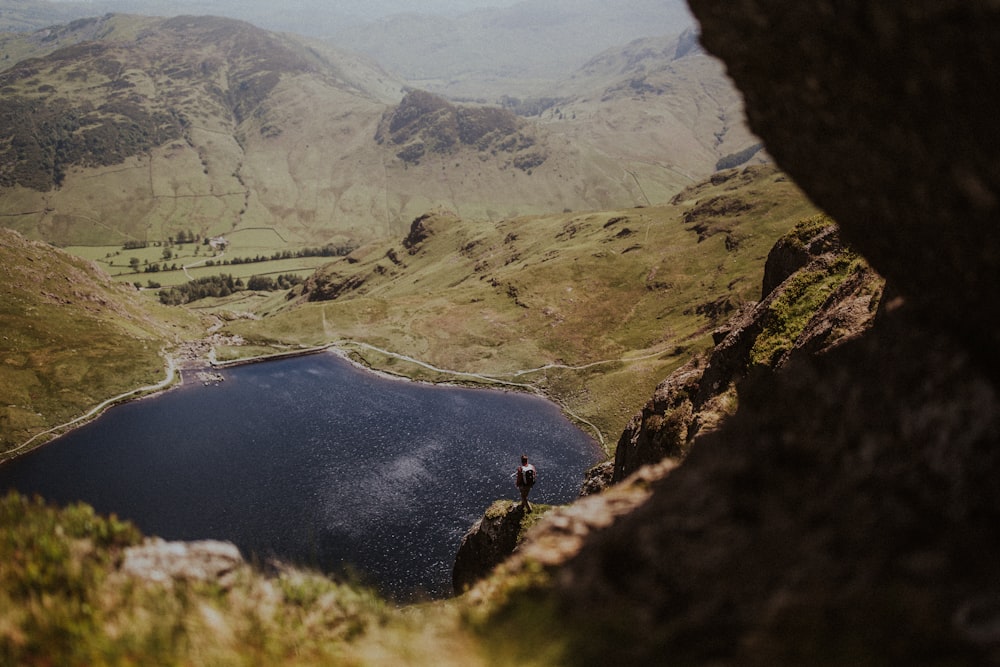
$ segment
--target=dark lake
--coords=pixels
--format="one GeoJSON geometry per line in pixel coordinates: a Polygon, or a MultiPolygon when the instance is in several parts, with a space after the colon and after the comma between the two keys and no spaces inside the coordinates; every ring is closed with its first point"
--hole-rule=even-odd
{"type": "Polygon", "coordinates": [[[162,395],[115,407],[97,420],[0,467],[0,493],[12,488],[62,504],[83,500],[102,512],[133,520],[145,533],[171,540],[217,539],[233,541],[247,557],[261,562],[274,558],[334,574],[351,572],[393,599],[440,598],[451,594],[451,567],[462,536],[494,499],[518,497],[512,475],[524,451],[539,468],[539,481],[532,492],[532,502],[565,504],[577,495],[584,471],[602,458],[597,444],[563,416],[555,405],[534,395],[431,385],[384,378],[356,367],[331,353],[237,367],[221,372],[226,381],[215,387],[189,382],[162,395]]]}

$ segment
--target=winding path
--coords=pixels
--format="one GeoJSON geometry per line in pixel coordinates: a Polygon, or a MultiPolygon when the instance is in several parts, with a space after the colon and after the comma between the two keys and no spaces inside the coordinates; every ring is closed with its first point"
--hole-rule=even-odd
{"type": "MultiPolygon", "coordinates": [[[[571,411],[565,403],[545,393],[533,384],[513,382],[501,379],[501,377],[439,368],[430,364],[409,356],[383,349],[366,343],[353,341],[340,341],[329,344],[320,349],[338,348],[342,350],[350,346],[371,350],[390,357],[406,361],[441,374],[477,379],[501,385],[527,390],[542,396],[559,404],[562,410],[573,419],[591,428],[598,439],[603,449],[607,452],[607,446],[604,436],[596,425],[571,411]]],[[[648,359],[662,355],[664,350],[636,357],[602,360],[576,366],[561,364],[547,364],[537,368],[521,370],[503,374],[508,377],[517,377],[550,369],[581,370],[604,364],[615,363],[626,363],[648,359]]]]}
{"type": "Polygon", "coordinates": [[[164,390],[174,382],[178,372],[177,364],[173,357],[165,355],[167,364],[165,379],[155,384],[137,388],[108,399],[99,404],[86,413],[64,424],[56,426],[35,435],[17,447],[2,453],[4,459],[12,457],[22,450],[28,447],[38,439],[62,430],[67,429],[96,416],[109,407],[124,400],[139,394],[154,392],[164,390]]]}
{"type": "Polygon", "coordinates": [[[188,271],[189,268],[194,268],[206,265],[208,261],[213,261],[217,259],[221,259],[225,255],[224,251],[211,257],[202,259],[196,262],[186,264],[181,267],[186,277],[190,280],[194,280],[194,278],[188,271]]]}

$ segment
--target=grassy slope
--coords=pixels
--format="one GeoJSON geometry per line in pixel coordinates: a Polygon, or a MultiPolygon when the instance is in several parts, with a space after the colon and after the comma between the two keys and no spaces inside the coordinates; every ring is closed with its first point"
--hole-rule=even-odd
{"type": "Polygon", "coordinates": [[[38,433],[76,417],[102,401],[134,388],[156,383],[165,377],[161,349],[189,331],[194,319],[187,311],[162,309],[140,298],[133,289],[115,283],[88,263],[44,244],[28,241],[10,230],[0,229],[0,356],[0,453],[38,433]]]}
{"type": "Polygon", "coordinates": [[[609,50],[589,62],[551,92],[560,101],[540,114],[539,120],[549,131],[578,144],[589,145],[621,163],[640,186],[647,204],[668,200],[681,188],[706,176],[700,165],[714,165],[718,159],[758,142],[745,125],[741,95],[727,79],[723,64],[693,45],[693,35],[650,38],[635,41],[621,48],[609,50]]]}
{"type": "MultiPolygon", "coordinates": [[[[656,383],[689,358],[691,352],[709,346],[711,329],[742,301],[758,299],[765,257],[776,239],[815,211],[794,186],[772,168],[755,168],[685,191],[673,205],[626,210],[512,218],[496,224],[464,220],[443,212],[424,220],[430,235],[410,252],[400,243],[372,244],[319,270],[313,280],[314,291],[362,281],[359,287],[344,290],[336,299],[317,302],[271,298],[255,305],[263,320],[233,322],[226,328],[258,346],[318,345],[345,340],[362,342],[448,370],[489,375],[499,380],[527,384],[561,402],[568,411],[596,425],[605,443],[611,446],[633,411],[647,399],[656,383]],[[540,369],[552,363],[576,368],[540,369]]],[[[453,380],[457,378],[364,348],[356,353],[374,367],[426,379],[453,380]]]]}

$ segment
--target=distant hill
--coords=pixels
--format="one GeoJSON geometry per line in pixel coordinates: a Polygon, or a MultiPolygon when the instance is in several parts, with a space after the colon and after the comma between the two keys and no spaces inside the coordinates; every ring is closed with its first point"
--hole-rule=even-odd
{"type": "Polygon", "coordinates": [[[80,3],[48,2],[44,0],[0,0],[0,33],[7,32],[33,31],[57,23],[66,22],[97,14],[93,6],[87,7],[80,3]]]}
{"type": "Polygon", "coordinates": [[[277,3],[254,0],[92,0],[72,2],[48,2],[44,0],[0,0],[0,32],[35,30],[81,18],[123,13],[168,17],[179,15],[216,15],[247,21],[263,29],[315,37],[368,56],[413,86],[449,96],[516,95],[539,94],[553,81],[566,76],[601,51],[642,37],[676,35],[695,24],[683,0],[624,0],[612,4],[599,0],[530,0],[503,7],[490,7],[467,12],[445,11],[447,3],[366,2],[314,0],[287,0],[277,3]]]}
{"type": "MultiPolygon", "coordinates": [[[[99,28],[104,34],[100,41],[83,41],[36,59],[23,60],[0,74],[0,115],[4,137],[0,174],[6,223],[30,235],[59,243],[83,244],[166,237],[175,226],[191,225],[204,235],[219,234],[242,225],[274,225],[309,233],[321,204],[329,207],[321,219],[326,224],[339,206],[333,192],[324,198],[317,191],[325,174],[315,163],[369,145],[382,110],[399,92],[399,84],[371,63],[324,47],[312,46],[229,19],[197,18],[154,19],[115,16],[22,37],[22,43],[56,34],[65,43],[71,43],[74,29],[89,37],[99,28]]],[[[370,232],[371,221],[350,219],[342,225],[370,232]]]]}
{"type": "MultiPolygon", "coordinates": [[[[477,105],[463,111],[441,99],[431,105],[450,105],[455,142],[428,147],[427,126],[421,135],[379,131],[387,117],[399,122],[405,86],[368,60],[309,40],[270,33],[235,20],[206,17],[149,18],[110,15],[3,39],[0,48],[18,62],[0,73],[0,212],[5,224],[29,236],[67,245],[97,245],[165,239],[187,229],[205,237],[253,228],[271,228],[290,245],[314,245],[400,234],[414,217],[439,206],[463,217],[492,219],[552,211],[613,208],[662,201],[712,170],[722,151],[709,140],[704,152],[678,152],[677,166],[660,156],[650,169],[632,164],[653,159],[618,139],[584,131],[580,115],[605,112],[580,99],[576,123],[527,123],[477,105]],[[516,125],[515,137],[495,133],[495,123],[516,125]]],[[[708,114],[706,132],[715,133],[721,106],[701,108],[680,100],[694,91],[725,87],[718,71],[703,67],[710,81],[701,82],[696,68],[672,84],[687,115],[668,129],[691,135],[708,114]]],[[[622,101],[622,108],[655,105],[671,97],[622,101]]],[[[404,113],[437,112],[410,103],[404,113]]],[[[613,117],[594,118],[598,125],[617,125],[613,117]]]]}
{"type": "Polygon", "coordinates": [[[493,97],[500,94],[529,95],[545,94],[552,82],[566,77],[601,51],[630,42],[638,37],[675,36],[695,25],[684,0],[633,0],[611,3],[600,0],[533,0],[508,7],[475,11],[453,18],[415,14],[399,14],[335,33],[330,37],[335,43],[368,55],[415,86],[454,97],[493,97]]]}
{"type": "Polygon", "coordinates": [[[603,52],[549,91],[550,97],[513,102],[533,114],[548,131],[564,136],[574,143],[594,146],[603,153],[620,161],[641,186],[649,204],[664,200],[681,188],[708,175],[714,166],[727,169],[753,161],[760,164],[771,159],[760,151],[761,143],[746,127],[742,97],[727,77],[721,62],[704,52],[693,29],[678,36],[646,38],[603,52]]]}

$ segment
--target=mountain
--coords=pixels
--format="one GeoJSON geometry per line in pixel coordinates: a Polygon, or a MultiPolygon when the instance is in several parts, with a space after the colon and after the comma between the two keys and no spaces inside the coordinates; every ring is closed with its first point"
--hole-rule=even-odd
{"type": "MultiPolygon", "coordinates": [[[[318,190],[329,152],[319,153],[317,145],[337,146],[341,160],[358,147],[367,148],[386,103],[398,94],[398,84],[369,62],[319,47],[313,47],[227,19],[105,17],[97,21],[108,35],[99,41],[83,41],[40,58],[22,61],[0,74],[5,141],[0,176],[8,225],[54,242],[82,244],[165,238],[175,226],[194,226],[203,236],[223,233],[238,227],[280,224],[287,233],[308,233],[319,214],[324,222],[353,204],[331,192],[321,200],[318,190]],[[295,182],[296,169],[304,182],[295,182]]],[[[346,220],[321,233],[330,237],[357,227],[370,234],[371,220],[346,220]]],[[[95,29],[92,21],[76,24],[89,36],[95,29]]]]}
{"type": "Polygon", "coordinates": [[[11,32],[33,31],[53,24],[72,21],[76,19],[94,15],[93,7],[84,7],[76,3],[47,2],[43,0],[0,0],[0,33],[11,32]]]}
{"type": "Polygon", "coordinates": [[[769,161],[758,138],[746,126],[742,97],[727,77],[723,65],[700,47],[698,34],[690,29],[679,35],[641,39],[601,53],[549,91],[549,97],[505,100],[511,106],[535,117],[546,129],[577,144],[587,145],[618,161],[640,188],[648,203],[664,201],[686,186],[705,177],[714,168],[728,168],[749,162],[764,163],[769,161]]]}
{"type": "Polygon", "coordinates": [[[695,25],[683,1],[640,0],[611,4],[597,0],[534,0],[503,8],[477,10],[452,19],[412,13],[389,16],[367,25],[340,32],[330,37],[334,42],[370,56],[417,87],[454,97],[544,94],[552,81],[566,77],[601,51],[644,37],[678,34],[695,25]]]}
{"type": "Polygon", "coordinates": [[[0,32],[19,32],[40,30],[56,24],[113,14],[130,14],[157,17],[172,17],[180,15],[216,15],[246,21],[265,29],[322,37],[326,34],[343,29],[347,25],[358,25],[364,21],[363,17],[355,15],[351,7],[342,6],[339,10],[334,3],[317,0],[288,0],[279,6],[269,2],[245,2],[234,0],[22,0],[0,0],[0,32]]]}
{"type": "MultiPolygon", "coordinates": [[[[191,229],[202,238],[253,229],[269,230],[288,247],[359,241],[404,232],[411,219],[439,206],[464,217],[490,219],[551,211],[611,208],[662,201],[711,171],[723,152],[740,142],[726,139],[738,99],[731,92],[699,98],[705,109],[678,101],[691,90],[726,90],[725,81],[702,54],[690,53],[657,75],[662,87],[675,76],[677,96],[652,92],[640,100],[604,93],[600,100],[573,98],[576,120],[528,119],[529,123],[483,105],[458,105],[417,91],[404,97],[404,85],[365,59],[313,42],[268,32],[231,19],[182,17],[171,19],[107,16],[6,39],[0,44],[14,58],[36,53],[1,72],[0,210],[9,226],[31,236],[64,245],[109,245],[128,241],[157,242],[191,229]],[[672,115],[669,131],[655,140],[625,140],[642,112],[625,111],[636,104],[665,107],[653,116],[672,115]],[[656,160],[645,150],[651,143],[673,145],[677,164],[656,160]],[[619,125],[601,114],[631,114],[619,125]],[[594,125],[615,126],[616,130],[585,130],[594,125]],[[694,138],[710,131],[713,138],[694,138]]],[[[610,77],[594,74],[576,89],[597,81],[607,89],[610,77]]]]}
{"type": "Polygon", "coordinates": [[[642,37],[677,34],[695,24],[683,0],[630,0],[612,5],[594,0],[533,0],[508,6],[459,11],[442,3],[423,3],[416,8],[406,3],[333,3],[316,0],[292,0],[280,4],[226,0],[91,0],[87,2],[46,2],[42,0],[0,0],[0,31],[38,30],[57,23],[114,13],[137,14],[169,17],[179,15],[216,15],[247,21],[263,29],[309,36],[369,56],[414,87],[454,97],[541,94],[551,81],[564,77],[600,51],[642,37]]]}

